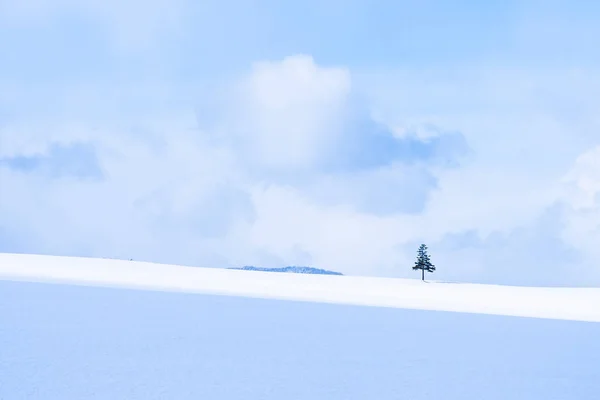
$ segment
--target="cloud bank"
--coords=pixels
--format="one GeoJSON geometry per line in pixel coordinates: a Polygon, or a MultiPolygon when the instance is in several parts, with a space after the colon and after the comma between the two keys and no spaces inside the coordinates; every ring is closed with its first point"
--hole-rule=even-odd
{"type": "MultiPolygon", "coordinates": [[[[181,1],[163,14],[164,3],[155,2],[129,26],[128,11],[119,5],[36,2],[36,9],[1,3],[15,17],[1,29],[17,31],[28,25],[58,34],[57,16],[93,21],[111,32],[103,36],[102,57],[111,68],[104,70],[91,68],[69,80],[64,60],[49,63],[62,72],[35,69],[36,85],[26,83],[15,62],[6,64],[0,84],[0,251],[115,257],[213,267],[307,265],[350,274],[409,277],[417,246],[424,241],[430,247],[438,279],[528,285],[600,285],[600,144],[597,91],[600,77],[596,66],[544,68],[476,63],[423,68],[391,62],[385,67],[327,60],[324,48],[314,45],[315,53],[288,50],[283,40],[266,58],[257,54],[221,74],[189,74],[183,66],[197,65],[195,59],[177,51],[193,48],[191,42],[172,39],[192,29],[188,23],[194,7],[181,1]]],[[[203,25],[196,33],[203,58],[220,55],[199,36],[213,25],[203,25]]],[[[203,19],[225,12],[214,5],[204,8],[203,19]]],[[[245,17],[243,26],[267,20],[264,14],[245,17]]],[[[85,60],[74,63],[80,69],[85,60]]]]}

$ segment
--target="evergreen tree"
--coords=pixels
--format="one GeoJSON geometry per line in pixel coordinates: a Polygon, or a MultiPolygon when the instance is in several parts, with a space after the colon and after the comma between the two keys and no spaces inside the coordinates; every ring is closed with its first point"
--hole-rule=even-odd
{"type": "Polygon", "coordinates": [[[422,279],[424,282],[424,275],[425,271],[432,273],[436,269],[434,265],[430,262],[430,257],[427,253],[427,246],[422,243],[418,250],[417,260],[413,266],[413,270],[422,270],[422,279]]]}

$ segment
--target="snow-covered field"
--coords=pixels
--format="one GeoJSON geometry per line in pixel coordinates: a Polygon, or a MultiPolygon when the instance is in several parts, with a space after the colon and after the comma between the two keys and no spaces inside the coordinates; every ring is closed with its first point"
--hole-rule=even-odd
{"type": "Polygon", "coordinates": [[[302,275],[181,267],[123,261],[0,254],[0,400],[36,399],[145,399],[312,399],[447,399],[599,399],[600,391],[600,289],[520,288],[464,284],[430,283],[408,280],[336,276],[302,275]]]}

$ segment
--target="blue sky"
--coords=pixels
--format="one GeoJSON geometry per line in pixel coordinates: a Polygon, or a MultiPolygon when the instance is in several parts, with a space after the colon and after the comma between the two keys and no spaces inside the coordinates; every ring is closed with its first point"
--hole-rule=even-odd
{"type": "Polygon", "coordinates": [[[600,54],[596,50],[600,6],[592,2],[480,1],[307,1],[303,2],[150,0],[144,1],[5,0],[0,2],[0,38],[0,78],[0,251],[127,258],[205,266],[309,264],[350,274],[408,277],[419,243],[428,243],[439,279],[523,285],[600,285],[600,276],[600,82],[600,54]]]}

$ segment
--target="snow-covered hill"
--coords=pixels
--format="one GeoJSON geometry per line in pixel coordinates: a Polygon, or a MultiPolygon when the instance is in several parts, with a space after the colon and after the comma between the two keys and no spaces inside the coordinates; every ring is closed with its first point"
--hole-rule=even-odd
{"type": "Polygon", "coordinates": [[[448,283],[426,283],[416,280],[364,277],[291,274],[281,274],[266,272],[189,267],[129,261],[13,254],[0,254],[0,279],[55,282],[83,285],[89,285],[239,296],[372,306],[447,311],[600,322],[600,288],[540,288],[448,283]]]}
{"type": "Polygon", "coordinates": [[[418,281],[337,276],[289,274],[179,267],[123,261],[1,254],[0,259],[0,399],[61,400],[73,399],[150,400],[158,399],[331,400],[397,399],[492,400],[597,400],[600,389],[600,326],[599,319],[599,289],[564,289],[522,288],[461,284],[422,283],[418,281]],[[514,318],[519,315],[539,318],[514,318]]]}
{"type": "Polygon", "coordinates": [[[344,275],[338,272],[315,268],[303,266],[290,266],[275,268],[270,268],[251,266],[245,266],[243,267],[233,267],[228,269],[251,271],[273,272],[288,273],[312,274],[321,275],[344,275]]]}

